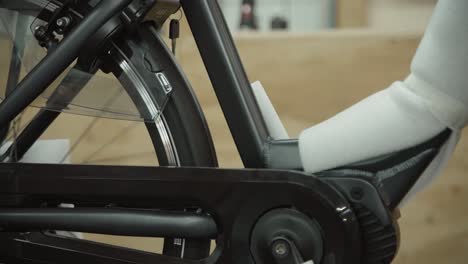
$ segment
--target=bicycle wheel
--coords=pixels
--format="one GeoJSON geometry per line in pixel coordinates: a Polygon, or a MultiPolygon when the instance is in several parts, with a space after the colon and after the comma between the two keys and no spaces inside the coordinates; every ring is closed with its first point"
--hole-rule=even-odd
{"type": "MultiPolygon", "coordinates": [[[[161,93],[157,92],[164,83],[169,84],[172,90],[171,95],[164,107],[154,120],[145,120],[145,124],[159,162],[159,166],[198,166],[209,167],[218,166],[211,137],[201,109],[187,80],[156,29],[148,22],[140,25],[130,33],[129,31],[119,39],[114,41],[108,54],[106,69],[113,73],[129,96],[142,116],[147,116],[147,114],[159,110],[157,102],[161,93]],[[157,64],[158,72],[153,71],[157,64]]],[[[174,238],[165,238],[163,254],[183,258],[200,259],[208,256],[210,244],[208,240],[189,240],[174,238]]],[[[32,121],[45,119],[51,122],[58,116],[59,112],[43,109],[32,121]]],[[[184,210],[187,208],[173,208],[177,210],[184,210]]]]}

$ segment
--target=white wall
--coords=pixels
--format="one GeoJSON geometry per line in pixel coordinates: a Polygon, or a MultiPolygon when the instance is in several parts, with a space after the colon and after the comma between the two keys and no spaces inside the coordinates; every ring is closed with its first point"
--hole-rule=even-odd
{"type": "MultiPolygon", "coordinates": [[[[257,0],[256,5],[257,21],[259,26],[259,30],[264,31],[269,31],[272,17],[278,15],[287,18],[291,32],[303,32],[314,31],[333,26],[334,22],[334,6],[335,0],[257,0]]],[[[242,0],[219,0],[231,30],[236,31],[238,30],[241,13],[240,8],[242,0]]]]}

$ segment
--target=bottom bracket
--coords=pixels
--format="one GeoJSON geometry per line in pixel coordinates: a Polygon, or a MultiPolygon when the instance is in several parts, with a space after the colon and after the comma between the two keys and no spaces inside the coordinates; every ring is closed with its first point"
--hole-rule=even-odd
{"type": "Polygon", "coordinates": [[[276,263],[274,254],[272,252],[272,248],[275,244],[275,241],[282,240],[288,241],[297,247],[298,252],[305,261],[312,260],[316,263],[320,263],[323,255],[323,241],[320,227],[317,222],[300,212],[293,209],[284,208],[282,209],[275,209],[264,214],[257,222],[252,232],[251,239],[251,252],[257,264],[267,264],[276,263]]]}

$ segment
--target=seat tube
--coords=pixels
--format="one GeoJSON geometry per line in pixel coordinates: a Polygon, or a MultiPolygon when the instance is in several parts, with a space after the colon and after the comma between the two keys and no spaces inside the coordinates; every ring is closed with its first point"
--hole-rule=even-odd
{"type": "Polygon", "coordinates": [[[268,131],[255,98],[248,79],[220,7],[216,0],[181,0],[181,2],[211,81],[245,167],[252,168],[260,168],[265,167],[264,149],[269,138],[268,131]]]}

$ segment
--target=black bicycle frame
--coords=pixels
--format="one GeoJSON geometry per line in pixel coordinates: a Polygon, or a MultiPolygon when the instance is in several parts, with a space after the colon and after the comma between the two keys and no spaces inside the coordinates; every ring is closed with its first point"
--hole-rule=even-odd
{"type": "MultiPolygon", "coordinates": [[[[0,258],[18,256],[31,259],[38,263],[121,263],[228,264],[253,263],[249,246],[250,234],[258,219],[267,211],[293,204],[297,209],[310,215],[322,223],[323,235],[327,237],[325,253],[336,254],[333,259],[324,263],[342,263],[345,259],[351,264],[358,264],[360,244],[352,241],[358,234],[357,219],[344,196],[324,180],[308,176],[303,173],[266,170],[228,170],[212,168],[183,168],[59,165],[4,163],[0,165],[0,205],[0,226],[11,232],[25,230],[62,227],[68,230],[106,230],[108,234],[159,235],[163,232],[192,237],[217,238],[217,250],[207,259],[195,261],[173,258],[90,242],[39,234],[3,233],[0,237],[0,258]],[[193,214],[172,214],[150,209],[189,208],[193,206],[204,208],[210,214],[211,218],[193,214]],[[83,209],[79,210],[44,208],[40,210],[38,204],[73,203],[83,209]],[[112,204],[118,209],[101,206],[112,204]],[[179,225],[180,221],[185,221],[185,225],[179,225]],[[97,209],[85,209],[92,206],[97,209]],[[133,208],[132,210],[118,208],[133,208]]],[[[356,178],[354,186],[365,183],[368,193],[376,192],[368,182],[356,178]]],[[[372,199],[377,206],[381,198],[372,199]]]]}
{"type": "Polygon", "coordinates": [[[248,79],[221,10],[216,0],[182,0],[181,2],[206,67],[234,139],[245,166],[249,168],[258,168],[265,167],[264,149],[270,138],[269,134],[253,93],[248,79]]]}

